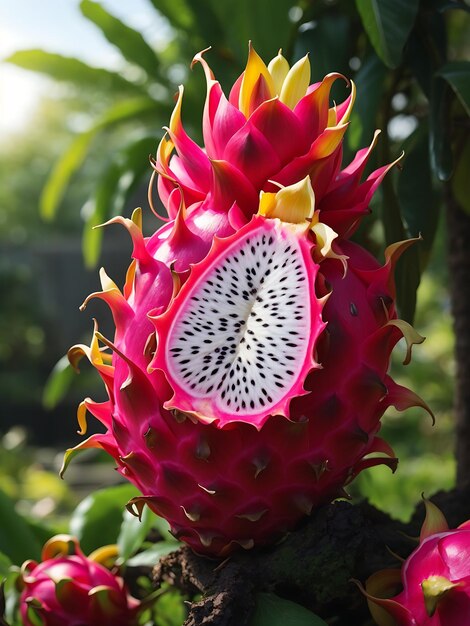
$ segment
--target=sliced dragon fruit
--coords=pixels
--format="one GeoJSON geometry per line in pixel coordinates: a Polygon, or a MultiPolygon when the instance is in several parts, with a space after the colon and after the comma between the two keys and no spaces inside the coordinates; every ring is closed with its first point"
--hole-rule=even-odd
{"type": "Polygon", "coordinates": [[[321,317],[323,302],[315,295],[315,282],[318,266],[312,259],[312,241],[309,237],[308,225],[293,224],[256,215],[249,223],[232,236],[217,240],[205,260],[193,267],[189,278],[164,314],[153,318],[157,333],[157,349],[150,368],[164,371],[175,393],[165,406],[193,414],[205,423],[216,421],[219,426],[235,421],[249,422],[259,428],[271,414],[289,416],[288,406],[291,399],[304,393],[303,384],[309,371],[318,366],[314,358],[315,343],[325,325],[321,317]]]}

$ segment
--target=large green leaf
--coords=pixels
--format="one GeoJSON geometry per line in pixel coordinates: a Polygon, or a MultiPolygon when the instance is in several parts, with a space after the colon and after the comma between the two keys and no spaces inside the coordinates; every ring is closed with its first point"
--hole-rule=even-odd
{"type": "Polygon", "coordinates": [[[326,622],[302,606],[291,601],[283,599],[271,593],[258,593],[257,598],[255,611],[251,621],[250,626],[326,626],[326,622]]]}
{"type": "Polygon", "coordinates": [[[433,186],[429,156],[428,125],[423,123],[404,144],[405,157],[402,170],[398,177],[397,191],[401,209],[407,226],[408,234],[413,237],[422,236],[423,240],[418,249],[421,260],[421,271],[425,268],[434,240],[438,223],[440,199],[433,186]]]}
{"type": "Polygon", "coordinates": [[[143,567],[141,566],[151,567],[155,566],[162,556],[164,556],[169,553],[178,549],[178,542],[160,541],[132,557],[127,561],[127,565],[131,567],[143,567]]]}
{"type": "Polygon", "coordinates": [[[193,17],[193,22],[197,27],[192,29],[192,37],[197,39],[204,48],[210,45],[215,47],[220,45],[225,46],[227,42],[227,36],[230,30],[226,28],[225,23],[217,11],[218,6],[227,4],[214,0],[187,0],[187,3],[191,10],[193,17]]]}
{"type": "Polygon", "coordinates": [[[113,201],[118,189],[119,180],[122,174],[121,168],[116,162],[112,162],[101,177],[95,190],[94,196],[89,202],[91,203],[89,215],[83,231],[82,250],[86,267],[91,268],[95,267],[99,257],[103,233],[103,228],[96,228],[105,222],[110,216],[110,212],[112,211],[113,201]]]}
{"type": "Polygon", "coordinates": [[[42,402],[44,407],[47,409],[53,409],[65,396],[70,387],[75,375],[73,370],[66,355],[65,355],[56,363],[47,380],[43,390],[42,402]]]}
{"type": "Polygon", "coordinates": [[[122,91],[127,92],[143,91],[141,87],[124,79],[120,74],[101,68],[93,67],[78,59],[36,49],[17,51],[5,60],[25,69],[45,74],[56,80],[71,83],[82,89],[87,88],[104,92],[122,91]]]}
{"type": "Polygon", "coordinates": [[[13,501],[0,490],[0,552],[4,553],[14,564],[20,565],[25,561],[29,559],[37,560],[40,558],[41,546],[31,529],[27,521],[16,512],[13,501]]]}
{"type": "Polygon", "coordinates": [[[119,49],[125,59],[143,68],[150,77],[154,77],[158,75],[159,60],[154,51],[139,32],[130,27],[111,14],[98,3],[91,0],[82,0],[80,7],[83,15],[99,27],[108,41],[119,49]]]}
{"type": "MultiPolygon", "coordinates": [[[[227,45],[241,63],[246,61],[248,40],[252,40],[255,49],[266,62],[277,53],[278,49],[288,50],[294,27],[289,21],[288,13],[293,4],[292,0],[258,0],[254,2],[250,0],[210,0],[211,5],[218,16],[221,24],[230,26],[225,28],[223,32],[227,45]]],[[[192,5],[198,4],[198,0],[193,0],[192,5]]]]}
{"type": "Polygon", "coordinates": [[[430,167],[428,133],[427,124],[423,123],[404,144],[405,156],[403,168],[398,177],[397,192],[401,210],[406,223],[408,235],[415,237],[422,236],[422,241],[416,244],[403,255],[398,264],[396,273],[397,291],[400,314],[402,318],[412,323],[414,316],[416,304],[416,292],[420,282],[420,277],[428,262],[438,226],[440,203],[439,195],[434,188],[430,167]]]}
{"type": "Polygon", "coordinates": [[[446,181],[450,179],[453,169],[453,161],[450,137],[450,105],[452,92],[450,87],[446,80],[439,76],[435,76],[432,82],[429,119],[430,121],[429,144],[430,150],[430,160],[432,169],[439,180],[446,181]]]}
{"type": "Polygon", "coordinates": [[[137,495],[136,488],[129,484],[124,484],[96,491],[82,501],[74,511],[70,521],[70,532],[79,539],[83,550],[87,554],[101,546],[116,543],[121,529],[123,511],[128,500],[137,495]]]}
{"type": "Polygon", "coordinates": [[[194,26],[194,17],[190,9],[186,0],[150,0],[155,9],[160,13],[166,17],[174,28],[186,31],[191,31],[194,26]]]}
{"type": "Polygon", "coordinates": [[[156,517],[149,507],[144,507],[141,518],[140,519],[126,510],[123,512],[123,519],[117,541],[119,549],[119,556],[124,562],[133,555],[140,549],[147,535],[155,521],[156,517]]]}
{"type": "Polygon", "coordinates": [[[12,565],[11,560],[7,555],[1,552],[0,553],[0,583],[6,577],[9,572],[11,565],[12,565]]]}
{"type": "Polygon", "coordinates": [[[436,75],[445,79],[452,88],[461,102],[468,115],[470,115],[470,61],[457,61],[448,63],[439,69],[436,75]]]}
{"type": "Polygon", "coordinates": [[[88,218],[83,232],[82,249],[86,267],[91,268],[96,266],[100,255],[103,229],[95,228],[112,217],[122,213],[131,194],[141,182],[144,175],[150,173],[150,167],[148,155],[154,153],[157,142],[156,136],[145,136],[131,143],[118,153],[101,178],[95,190],[94,196],[89,202],[88,218]]]}
{"type": "Polygon", "coordinates": [[[466,12],[470,12],[470,6],[466,5],[464,0],[426,0],[425,3],[428,7],[440,12],[444,12],[448,10],[454,10],[456,9],[463,10],[466,12]]]}
{"type": "Polygon", "coordinates": [[[411,69],[422,90],[429,100],[431,97],[433,75],[436,69],[445,60],[447,51],[447,36],[445,19],[443,15],[436,11],[427,11],[420,14],[420,27],[413,30],[410,36],[405,52],[405,62],[411,69]]]}
{"type": "Polygon", "coordinates": [[[81,167],[93,139],[101,131],[116,124],[136,118],[140,119],[144,115],[155,112],[159,107],[158,103],[149,98],[143,97],[118,102],[108,109],[89,130],[77,136],[55,165],[44,187],[40,201],[40,210],[43,218],[48,219],[53,218],[64,195],[72,175],[81,167]]]}
{"type": "MultiPolygon", "coordinates": [[[[420,280],[420,261],[417,244],[408,249],[398,261],[395,276],[398,309],[400,317],[409,323],[413,322],[416,305],[416,293],[420,280]]],[[[394,184],[394,177],[390,173],[384,180],[381,187],[382,197],[382,220],[387,245],[406,239],[407,235],[403,222],[401,208],[394,184]]]]}
{"type": "Polygon", "coordinates": [[[386,65],[391,68],[397,67],[401,61],[403,49],[414,24],[419,6],[419,0],[355,0],[364,27],[375,50],[386,65]]]}
{"type": "Polygon", "coordinates": [[[149,507],[144,507],[141,518],[139,518],[125,510],[123,520],[117,542],[119,547],[119,557],[125,561],[131,557],[134,559],[129,564],[134,566],[139,565],[155,564],[160,556],[176,549],[179,543],[170,533],[170,527],[167,521],[154,514],[149,507]],[[154,544],[144,552],[139,553],[136,557],[132,557],[142,546],[146,537],[151,529],[157,530],[162,540],[154,544]]]}
{"type": "Polygon", "coordinates": [[[387,74],[387,69],[378,57],[373,53],[367,57],[354,78],[357,88],[357,94],[355,103],[351,118],[351,125],[347,135],[347,144],[351,151],[355,151],[367,144],[372,140],[373,134],[377,127],[377,116],[382,97],[385,81],[387,74]]]}
{"type": "MultiPolygon", "coordinates": [[[[302,25],[295,40],[294,55],[295,60],[309,52],[312,71],[311,83],[320,81],[330,72],[339,72],[347,76],[350,72],[349,60],[352,55],[351,21],[346,15],[326,13],[318,19],[302,25]]],[[[345,81],[336,81],[332,90],[331,98],[337,102],[344,100],[348,92],[345,81]]]]}

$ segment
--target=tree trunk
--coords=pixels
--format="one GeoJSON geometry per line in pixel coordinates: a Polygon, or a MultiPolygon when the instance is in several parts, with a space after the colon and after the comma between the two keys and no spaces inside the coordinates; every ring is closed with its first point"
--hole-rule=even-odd
{"type": "MultiPolygon", "coordinates": [[[[364,502],[356,505],[340,501],[320,508],[295,531],[291,533],[280,543],[269,548],[236,553],[224,560],[212,560],[195,555],[187,546],[162,558],[154,570],[154,581],[157,587],[169,582],[177,587],[190,599],[198,597],[190,606],[189,614],[184,626],[249,626],[257,592],[268,591],[301,604],[335,626],[344,626],[372,624],[365,599],[351,579],[357,579],[363,583],[369,575],[384,568],[401,567],[396,555],[406,558],[418,545],[411,537],[417,537],[424,518],[423,502],[418,506],[411,521],[407,525],[395,520],[364,502]]],[[[444,513],[451,529],[470,518],[470,486],[465,489],[438,493],[432,499],[444,513]]]]}
{"type": "Polygon", "coordinates": [[[448,254],[449,280],[455,336],[456,378],[455,401],[457,477],[457,484],[462,486],[470,482],[470,216],[461,209],[452,193],[450,183],[446,191],[447,200],[448,254]]]}

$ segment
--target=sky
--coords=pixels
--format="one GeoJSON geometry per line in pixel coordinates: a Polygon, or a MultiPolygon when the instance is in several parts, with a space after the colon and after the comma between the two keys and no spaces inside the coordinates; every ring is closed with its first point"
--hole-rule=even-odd
{"type": "MultiPolygon", "coordinates": [[[[95,66],[111,68],[119,67],[120,56],[117,50],[108,43],[94,24],[82,16],[77,0],[0,0],[0,137],[18,131],[31,113],[41,95],[51,88],[52,82],[46,78],[3,62],[3,60],[16,50],[38,48],[68,56],[75,56],[95,66]]],[[[169,35],[168,28],[164,20],[160,18],[148,0],[101,0],[101,4],[110,12],[141,32],[150,44],[156,45],[169,35]]]]}

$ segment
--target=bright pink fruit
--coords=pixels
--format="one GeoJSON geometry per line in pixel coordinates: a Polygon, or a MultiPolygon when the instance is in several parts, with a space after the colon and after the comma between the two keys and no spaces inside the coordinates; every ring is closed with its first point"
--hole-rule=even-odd
{"type": "Polygon", "coordinates": [[[426,500],[426,518],[420,536],[420,544],[405,562],[401,570],[386,570],[375,574],[366,582],[366,592],[374,619],[382,626],[388,626],[392,615],[397,626],[465,626],[470,623],[470,520],[461,525],[456,530],[450,530],[443,515],[435,505],[426,500]],[[401,584],[404,589],[397,595],[393,596],[393,590],[401,584]]]}
{"type": "Polygon", "coordinates": [[[159,187],[171,221],[147,239],[142,236],[140,211],[130,220],[116,217],[134,239],[133,259],[123,292],[102,272],[103,291],[91,295],[109,303],[117,327],[112,343],[95,330],[91,346],[77,345],[68,353],[73,366],[85,355],[100,372],[110,399],[100,404],[87,399],[79,407],[79,421],[84,434],[87,409],[106,426],[106,434],[95,434],[67,454],[66,463],[76,451],[90,447],[102,447],[116,459],[118,470],[144,494],[132,502],[139,511],[145,503],[169,521],[174,534],[200,552],[221,556],[237,548],[270,543],[297,524],[314,507],[343,493],[342,488],[362,469],[381,463],[396,467],[392,449],[377,436],[384,411],[392,405],[400,410],[423,402],[413,393],[395,383],[387,373],[392,348],[404,334],[409,348],[423,339],[396,315],[393,267],[408,242],[388,247],[383,267],[368,252],[346,239],[366,211],[371,196],[388,166],[360,181],[370,150],[361,150],[351,166],[340,172],[341,141],[353,99],[329,109],[329,91],[334,75],[309,88],[308,60],[303,59],[290,69],[280,55],[267,68],[251,48],[247,68],[227,100],[204,62],[209,90],[204,119],[205,153],[185,133],[180,120],[181,97],[176,106],[167,138],[160,145],[156,167],[161,171],[159,187]]]}
{"type": "Polygon", "coordinates": [[[23,588],[20,601],[21,614],[24,626],[102,626],[107,623],[117,626],[133,626],[136,622],[141,603],[129,595],[122,579],[111,572],[97,560],[98,554],[87,557],[81,551],[77,540],[67,535],[58,535],[48,540],[43,549],[42,560],[39,564],[32,561],[27,562],[22,566],[21,583],[23,588]],[[69,547],[73,545],[73,553],[69,554],[69,547]]]}

